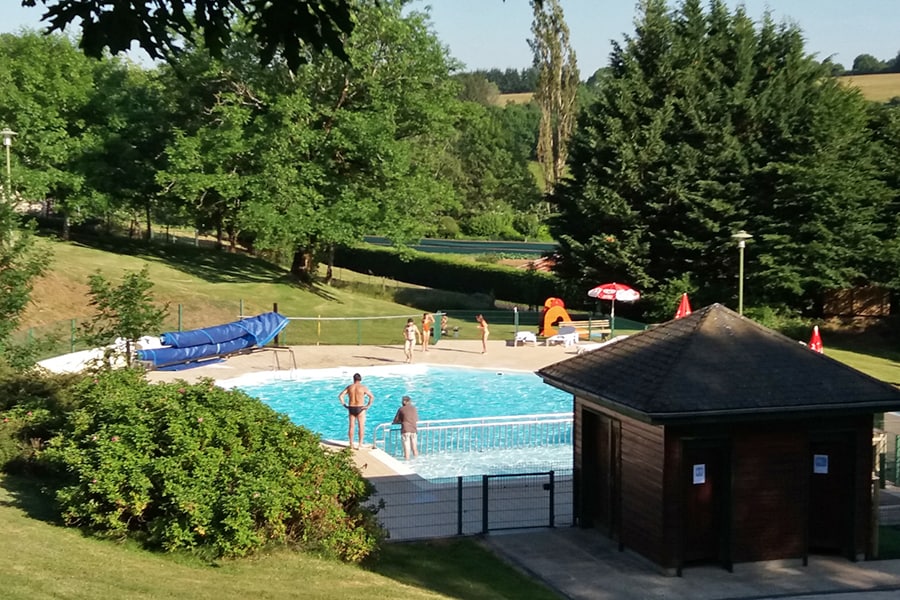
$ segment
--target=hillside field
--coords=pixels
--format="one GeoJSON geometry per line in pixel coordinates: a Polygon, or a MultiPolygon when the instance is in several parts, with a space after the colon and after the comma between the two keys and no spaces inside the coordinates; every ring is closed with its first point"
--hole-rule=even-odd
{"type": "MultiPolygon", "coordinates": [[[[876,102],[886,102],[896,97],[900,97],[900,73],[854,75],[838,77],[839,81],[847,85],[858,87],[867,99],[876,102]]],[[[509,104],[525,104],[531,101],[534,93],[517,93],[513,94],[500,94],[494,103],[498,106],[505,106],[509,104]]]]}
{"type": "Polygon", "coordinates": [[[869,100],[877,102],[886,102],[896,97],[900,97],[900,73],[888,73],[884,74],[854,75],[839,77],[840,82],[857,87],[861,90],[864,96],[869,100]]]}

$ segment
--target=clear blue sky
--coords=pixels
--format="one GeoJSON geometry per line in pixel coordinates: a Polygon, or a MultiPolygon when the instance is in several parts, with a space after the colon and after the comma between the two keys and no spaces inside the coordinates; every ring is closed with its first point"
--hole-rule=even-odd
{"type": "MultiPolygon", "coordinates": [[[[900,0],[743,0],[749,15],[758,20],[769,7],[776,21],[790,20],[800,26],[806,37],[808,51],[822,58],[833,55],[836,61],[849,68],[857,54],[869,53],[882,60],[892,59],[900,49],[900,0]]],[[[532,63],[528,43],[532,16],[529,0],[414,0],[412,7],[420,10],[429,6],[435,32],[456,59],[464,63],[467,70],[497,68],[526,68],[532,63]]],[[[561,0],[582,77],[586,78],[597,69],[607,65],[611,39],[622,40],[624,33],[633,34],[636,0],[561,0]]],[[[0,32],[14,32],[23,27],[40,27],[41,6],[29,9],[20,7],[20,0],[0,0],[0,32]]],[[[740,2],[727,0],[727,4],[733,7],[740,2]]]]}

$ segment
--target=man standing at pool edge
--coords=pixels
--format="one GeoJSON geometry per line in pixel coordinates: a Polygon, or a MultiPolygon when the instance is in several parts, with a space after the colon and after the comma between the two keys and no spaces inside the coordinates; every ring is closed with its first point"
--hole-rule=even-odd
{"type": "Polygon", "coordinates": [[[339,400],[344,407],[348,410],[348,436],[350,448],[354,448],[353,444],[354,424],[356,423],[358,427],[358,448],[362,447],[364,438],[365,418],[365,411],[371,407],[374,400],[373,396],[369,389],[361,383],[361,376],[358,372],[353,375],[353,382],[344,389],[339,395],[339,400]],[[348,397],[348,402],[343,401],[345,397],[348,397]],[[367,397],[368,401],[364,402],[367,397]]]}
{"type": "Polygon", "coordinates": [[[411,453],[414,457],[418,457],[417,444],[417,429],[418,415],[416,407],[412,403],[410,396],[402,396],[402,405],[398,410],[392,422],[392,424],[401,424],[401,437],[404,453],[405,460],[409,460],[411,453]]]}

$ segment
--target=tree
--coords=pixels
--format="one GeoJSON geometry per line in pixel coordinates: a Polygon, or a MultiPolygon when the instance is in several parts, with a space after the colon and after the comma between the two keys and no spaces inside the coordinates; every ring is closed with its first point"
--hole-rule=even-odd
{"type": "MultiPolygon", "coordinates": [[[[61,31],[76,21],[81,29],[81,46],[88,55],[99,58],[107,48],[113,53],[128,51],[135,41],[153,58],[171,57],[182,50],[181,40],[192,40],[198,33],[204,44],[214,56],[219,56],[230,43],[236,21],[245,20],[250,34],[259,45],[258,56],[266,64],[279,52],[294,71],[309,59],[309,49],[317,52],[327,49],[343,59],[347,58],[343,45],[343,38],[353,32],[353,0],[273,0],[266,2],[251,0],[152,0],[137,2],[112,2],[108,0],[40,0],[47,8],[42,19],[48,22],[48,32],[61,31]]],[[[22,6],[34,7],[37,0],[22,0],[22,6]]]]}
{"type": "Polygon", "coordinates": [[[730,235],[741,228],[755,235],[745,270],[750,301],[815,311],[824,290],[874,280],[871,258],[889,234],[879,218],[889,198],[873,161],[866,100],[829,76],[828,67],[804,52],[802,33],[793,25],[776,25],[767,15],[757,27],[741,7],[730,13],[723,0],[713,0],[705,13],[698,0],[685,0],[672,12],[663,0],[644,1],[635,36],[613,47],[610,74],[574,136],[570,161],[571,178],[559,185],[550,198],[559,211],[551,226],[560,244],[560,273],[581,290],[605,280],[626,281],[645,292],[646,306],[656,318],[669,315],[673,289],[695,293],[700,304],[734,297],[737,254],[730,235]]]}
{"type": "Polygon", "coordinates": [[[884,72],[888,65],[882,61],[869,54],[861,54],[856,57],[853,62],[852,71],[853,74],[868,74],[884,72]]]}
{"type": "MultiPolygon", "coordinates": [[[[82,338],[90,345],[96,347],[105,347],[118,338],[124,340],[124,356],[126,363],[131,364],[134,344],[141,337],[150,332],[159,330],[166,315],[168,305],[159,308],[155,303],[150,290],[153,284],[149,277],[149,268],[145,266],[140,272],[127,272],[119,285],[114,287],[99,271],[89,277],[89,286],[90,306],[94,307],[95,312],[91,319],[82,329],[82,338]]],[[[118,349],[114,349],[104,358],[108,361],[111,357],[118,349]]]]}
{"type": "Polygon", "coordinates": [[[18,159],[14,169],[17,191],[30,201],[52,202],[55,211],[62,216],[62,238],[67,236],[70,221],[81,219],[87,214],[101,212],[97,197],[85,186],[85,175],[79,164],[84,154],[97,140],[88,133],[89,125],[97,115],[91,114],[89,107],[94,91],[96,61],[89,60],[62,35],[46,37],[30,31],[18,36],[7,34],[0,35],[0,95],[4,99],[0,106],[0,121],[9,124],[18,134],[15,155],[18,159]]]}
{"type": "Polygon", "coordinates": [[[538,79],[534,99],[542,110],[537,150],[538,159],[541,165],[546,183],[550,189],[561,179],[568,152],[568,141],[574,128],[577,108],[576,97],[579,84],[579,74],[575,54],[569,43],[569,31],[564,19],[563,12],[558,0],[539,2],[532,0],[534,19],[532,26],[534,37],[529,43],[534,54],[534,65],[538,72],[538,79]]]}
{"type": "Polygon", "coordinates": [[[0,357],[14,366],[26,366],[27,362],[17,360],[20,353],[15,347],[11,339],[30,300],[34,282],[45,270],[48,264],[49,258],[47,249],[39,244],[34,235],[33,227],[22,227],[19,218],[8,203],[2,202],[0,206],[0,318],[0,357]]]}
{"type": "Polygon", "coordinates": [[[434,162],[441,146],[450,138],[457,86],[449,77],[450,60],[440,43],[429,30],[426,15],[413,11],[403,14],[403,1],[359,2],[360,21],[345,46],[350,59],[348,63],[325,53],[292,76],[279,77],[279,86],[266,91],[269,100],[254,124],[260,141],[254,154],[254,176],[248,184],[248,201],[241,211],[243,228],[255,233],[258,248],[287,252],[292,258],[291,273],[304,280],[313,277],[317,263],[329,260],[336,245],[359,243],[364,235],[376,230],[402,244],[422,235],[449,194],[448,184],[435,174],[443,166],[434,162]]]}
{"type": "Polygon", "coordinates": [[[460,100],[480,103],[485,106],[490,106],[495,104],[500,92],[497,85],[478,73],[464,73],[459,74],[454,77],[462,86],[458,97],[460,100]]]}

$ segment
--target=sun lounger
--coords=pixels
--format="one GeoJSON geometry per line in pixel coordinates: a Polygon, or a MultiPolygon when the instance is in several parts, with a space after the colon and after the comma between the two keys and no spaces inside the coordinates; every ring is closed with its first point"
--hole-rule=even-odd
{"type": "Polygon", "coordinates": [[[519,331],[516,335],[514,342],[514,346],[518,346],[520,344],[524,345],[527,343],[537,346],[537,338],[535,333],[528,331],[519,331]]]}
{"type": "Polygon", "coordinates": [[[548,346],[556,344],[561,344],[566,347],[574,346],[578,341],[579,335],[577,330],[573,327],[564,326],[559,328],[557,334],[546,338],[545,344],[548,346]]]}

